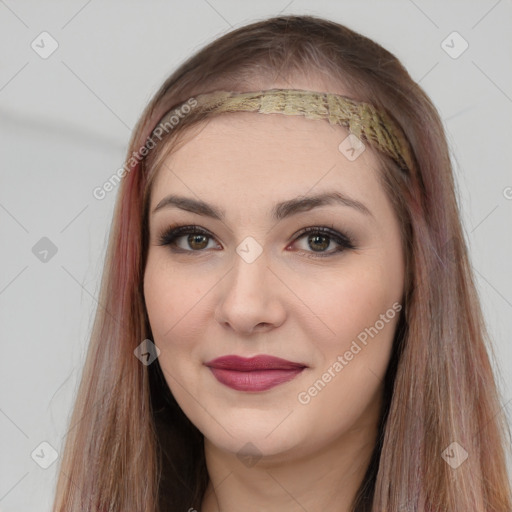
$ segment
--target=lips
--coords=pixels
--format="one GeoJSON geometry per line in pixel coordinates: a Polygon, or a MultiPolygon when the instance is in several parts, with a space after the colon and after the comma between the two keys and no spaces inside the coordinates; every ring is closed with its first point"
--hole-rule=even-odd
{"type": "Polygon", "coordinates": [[[217,358],[206,363],[205,364],[212,372],[218,381],[231,388],[241,391],[264,391],[289,381],[294,378],[303,371],[306,365],[302,363],[294,362],[271,356],[265,355],[256,356],[251,358],[243,358],[239,356],[231,355],[217,358]]]}

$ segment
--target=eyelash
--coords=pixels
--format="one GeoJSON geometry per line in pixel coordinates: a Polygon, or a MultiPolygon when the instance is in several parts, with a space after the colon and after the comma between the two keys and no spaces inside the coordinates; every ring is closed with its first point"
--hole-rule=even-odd
{"type": "MultiPolygon", "coordinates": [[[[335,255],[348,249],[356,249],[351,237],[347,235],[334,230],[334,225],[330,228],[323,226],[311,226],[303,229],[295,235],[294,242],[308,234],[318,234],[327,235],[332,240],[339,244],[339,247],[329,252],[320,252],[310,251],[310,254],[305,254],[306,257],[319,258],[323,258],[335,255]]],[[[173,225],[166,229],[160,236],[158,240],[158,245],[163,246],[167,245],[172,246],[172,251],[176,253],[200,253],[205,251],[205,249],[197,250],[189,250],[178,248],[174,245],[177,238],[191,234],[201,234],[211,239],[214,238],[209,232],[198,226],[194,225],[173,225]]],[[[305,251],[298,251],[303,253],[305,251]]]]}

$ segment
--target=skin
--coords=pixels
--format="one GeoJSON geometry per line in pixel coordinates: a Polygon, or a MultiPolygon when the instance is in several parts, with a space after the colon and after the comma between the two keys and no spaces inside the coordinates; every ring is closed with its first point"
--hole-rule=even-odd
{"type": "Polygon", "coordinates": [[[144,279],[145,300],[155,343],[160,350],[159,361],[170,389],[184,412],[205,436],[205,452],[210,481],[202,506],[201,512],[269,511],[347,512],[368,466],[375,442],[382,399],[383,377],[388,366],[398,314],[361,348],[306,405],[298,400],[299,393],[306,391],[345,353],[363,330],[371,326],[396,303],[403,301],[404,265],[398,220],[378,180],[377,159],[369,147],[354,161],[349,161],[337,148],[349,133],[324,121],[292,116],[236,113],[214,117],[166,159],[155,180],[150,198],[150,212],[170,193],[205,201],[225,211],[223,221],[174,207],[163,208],[149,215],[150,245],[144,279]],[[295,379],[263,392],[236,391],[218,382],[204,362],[229,353],[247,357],[265,353],[308,365],[295,379]],[[274,203],[326,191],[338,191],[366,205],[371,216],[347,205],[333,204],[314,208],[277,221],[270,216],[274,203]],[[187,253],[174,253],[171,246],[159,245],[158,237],[173,223],[199,225],[213,235],[191,246],[184,234],[174,242],[187,253]],[[307,226],[324,226],[352,236],[355,249],[333,252],[338,245],[332,237],[315,242],[315,234],[295,235],[307,226]],[[251,263],[247,263],[235,250],[247,236],[253,237],[264,251],[251,263]]]}

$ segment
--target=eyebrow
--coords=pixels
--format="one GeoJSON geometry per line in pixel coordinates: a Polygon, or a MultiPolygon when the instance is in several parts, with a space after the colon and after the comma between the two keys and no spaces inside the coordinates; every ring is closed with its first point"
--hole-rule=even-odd
{"type": "MultiPolygon", "coordinates": [[[[277,221],[281,220],[287,217],[319,207],[335,204],[350,207],[367,216],[373,217],[371,211],[362,203],[340,192],[331,192],[321,193],[316,195],[302,196],[278,203],[272,208],[272,218],[277,221]]],[[[196,214],[213,218],[222,221],[225,217],[225,211],[215,206],[200,200],[178,195],[168,195],[160,201],[151,214],[153,214],[165,208],[176,207],[196,214]]]]}

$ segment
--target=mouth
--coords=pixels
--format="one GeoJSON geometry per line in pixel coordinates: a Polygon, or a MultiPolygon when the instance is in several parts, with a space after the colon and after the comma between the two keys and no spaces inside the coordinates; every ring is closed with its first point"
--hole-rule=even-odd
{"type": "Polygon", "coordinates": [[[233,355],[216,358],[204,364],[209,367],[212,373],[219,382],[233,389],[240,391],[255,392],[267,390],[291,380],[301,373],[308,366],[302,363],[294,362],[271,356],[265,355],[256,356],[251,358],[244,358],[233,355]]]}

